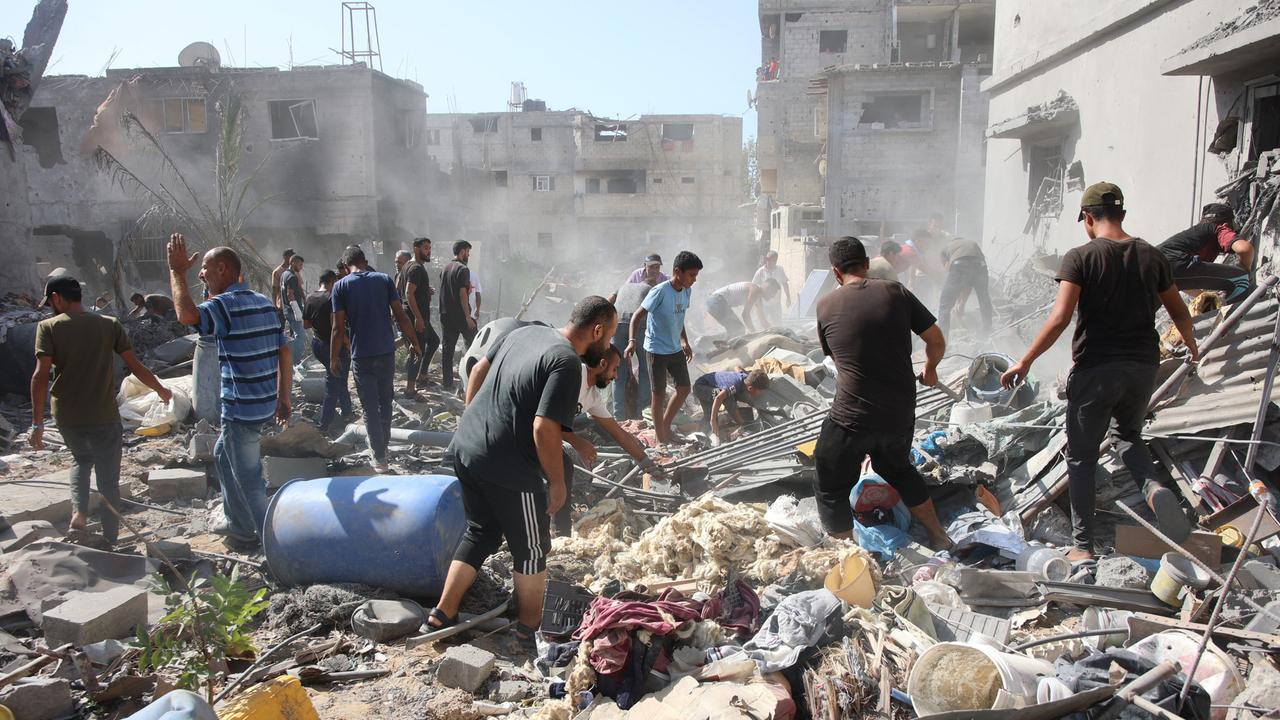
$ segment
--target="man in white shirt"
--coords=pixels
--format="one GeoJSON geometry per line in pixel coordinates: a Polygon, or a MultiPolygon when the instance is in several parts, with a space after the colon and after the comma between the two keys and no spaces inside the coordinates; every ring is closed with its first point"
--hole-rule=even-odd
{"type": "Polygon", "coordinates": [[[768,321],[771,325],[778,323],[781,317],[781,304],[785,302],[785,307],[789,308],[791,304],[790,292],[788,279],[783,269],[777,265],[778,255],[776,251],[770,250],[765,256],[762,266],[758,268],[753,277],[752,283],[760,287],[764,287],[767,280],[771,279],[776,281],[781,291],[777,297],[767,300],[762,306],[768,321]]]}

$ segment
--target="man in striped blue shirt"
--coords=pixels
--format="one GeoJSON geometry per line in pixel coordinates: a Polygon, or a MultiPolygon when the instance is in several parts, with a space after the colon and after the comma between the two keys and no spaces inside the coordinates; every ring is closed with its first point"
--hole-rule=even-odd
{"type": "Polygon", "coordinates": [[[241,258],[229,247],[215,247],[204,254],[199,276],[207,288],[208,299],[197,306],[190,297],[186,274],[200,256],[196,253],[188,256],[184,237],[175,232],[167,246],[171,285],[178,320],[216,338],[221,376],[221,433],[214,449],[227,526],[212,528],[245,550],[260,543],[266,512],[266,496],[261,464],[260,445],[262,425],[273,417],[283,424],[290,418],[291,355],[276,308],[268,298],[249,289],[241,280],[241,258]]]}

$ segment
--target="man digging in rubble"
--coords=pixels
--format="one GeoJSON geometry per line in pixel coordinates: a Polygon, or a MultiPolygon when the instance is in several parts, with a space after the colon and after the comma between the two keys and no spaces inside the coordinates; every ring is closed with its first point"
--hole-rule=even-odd
{"type": "Polygon", "coordinates": [[[38,323],[35,338],[36,367],[31,380],[32,423],[28,441],[33,448],[43,450],[46,391],[52,400],[52,414],[73,460],[71,490],[73,510],[68,535],[85,533],[89,506],[89,483],[91,471],[96,475],[98,492],[102,497],[99,518],[105,542],[112,546],[118,538],[118,518],[111,508],[119,511],[119,481],[123,431],[115,397],[114,355],[119,354],[130,372],[159,395],[167,405],[173,394],[136,358],[122,324],[115,318],[90,312],[83,307],[81,286],[75,278],[61,275],[48,281],[42,306],[50,306],[55,315],[38,323]],[[51,370],[55,379],[50,387],[51,370]]]}
{"type": "Polygon", "coordinates": [[[533,644],[541,619],[546,577],[546,555],[550,546],[550,518],[567,503],[562,444],[565,432],[571,432],[582,382],[582,362],[595,367],[607,352],[617,321],[616,309],[604,298],[590,295],[575,306],[568,324],[559,329],[533,325],[517,329],[495,342],[469,375],[466,394],[467,404],[449,449],[461,488],[468,527],[451,563],[440,600],[427,622],[434,629],[456,624],[459,605],[484,561],[497,550],[505,538],[513,559],[513,580],[520,613],[515,635],[527,649],[533,644]]]}
{"type": "Polygon", "coordinates": [[[240,280],[242,269],[240,257],[230,247],[215,247],[204,254],[199,274],[209,298],[197,306],[190,297],[186,274],[201,256],[197,253],[188,256],[184,236],[174,233],[167,247],[171,288],[179,323],[195,327],[201,335],[216,337],[221,377],[221,429],[214,451],[226,522],[210,529],[225,536],[233,547],[246,550],[259,545],[266,513],[266,498],[260,451],[262,425],[274,416],[282,424],[287,423],[291,414],[292,357],[277,309],[269,299],[251,290],[240,280]]]}
{"type": "Polygon", "coordinates": [[[430,301],[433,294],[426,265],[431,262],[431,239],[424,237],[413,240],[413,260],[404,268],[405,290],[405,301],[417,340],[424,352],[420,355],[410,356],[406,362],[406,385],[404,394],[407,398],[422,399],[417,391],[420,376],[424,387],[431,385],[423,376],[440,344],[440,339],[430,322],[430,301]]]}
{"type": "Polygon", "coordinates": [[[744,423],[738,400],[747,400],[749,396],[758,394],[768,388],[770,382],[767,373],[759,369],[748,372],[739,367],[735,371],[713,372],[702,375],[693,384],[693,394],[700,404],[704,415],[704,427],[709,431],[714,443],[724,440],[718,416],[721,408],[725,408],[735,423],[741,427],[744,423]]]}
{"type": "Polygon", "coordinates": [[[993,310],[991,300],[987,265],[984,252],[977,242],[957,237],[942,250],[941,257],[946,274],[940,294],[938,325],[946,337],[953,311],[958,307],[962,314],[970,291],[976,295],[979,303],[984,335],[991,332],[993,310]]]}
{"type": "Polygon", "coordinates": [[[422,350],[412,324],[405,313],[393,281],[388,275],[370,270],[364,250],[353,244],[344,251],[343,260],[353,271],[336,283],[332,292],[333,311],[330,350],[330,374],[339,374],[341,358],[338,352],[349,343],[357,390],[364,418],[368,442],[373,458],[374,470],[379,473],[389,472],[388,451],[394,393],[395,358],[395,335],[392,325],[393,318],[411,345],[411,353],[422,355],[422,350]]]}
{"type": "Polygon", "coordinates": [[[816,471],[815,492],[824,529],[837,538],[852,538],[853,519],[849,498],[864,458],[870,456],[874,470],[895,488],[915,518],[925,526],[933,548],[948,549],[952,543],[940,523],[926,484],[910,460],[916,401],[916,381],[930,387],[937,383],[937,366],[945,352],[945,339],[933,316],[916,296],[899,283],[867,278],[869,260],[862,242],[852,236],[833,241],[828,256],[839,287],[821,298],[816,310],[818,335],[824,353],[832,358],[837,368],[837,390],[828,417],[824,420],[814,453],[816,471]],[[918,378],[914,375],[911,356],[912,332],[925,341],[926,363],[918,378]]]}
{"type": "Polygon", "coordinates": [[[1231,304],[1243,299],[1253,288],[1250,278],[1254,253],[1253,244],[1237,235],[1234,210],[1224,203],[1211,203],[1203,207],[1199,223],[1174,235],[1158,246],[1172,266],[1173,280],[1181,291],[1204,290],[1224,293],[1226,303],[1231,304]],[[1239,266],[1214,262],[1220,254],[1233,255],[1239,259],[1239,266]]]}
{"type": "Polygon", "coordinates": [[[752,321],[753,310],[759,321],[759,330],[767,329],[768,323],[764,309],[764,302],[778,295],[779,285],[776,280],[766,279],[762,285],[747,281],[732,283],[718,289],[710,294],[705,305],[710,316],[724,328],[726,339],[733,340],[741,336],[744,332],[757,330],[752,321]],[[741,308],[741,316],[739,316],[737,308],[741,308]]]}
{"type": "Polygon", "coordinates": [[[623,355],[624,361],[634,355],[641,327],[645,328],[643,346],[646,352],[651,383],[651,404],[655,436],[660,444],[671,440],[671,424],[691,390],[688,365],[694,356],[683,323],[691,300],[691,288],[703,266],[702,261],[693,252],[681,251],[674,260],[672,278],[657,285],[648,293],[641,305],[632,315],[628,344],[623,355]],[[670,402],[666,403],[666,387],[669,375],[676,388],[670,402]]]}
{"type": "Polygon", "coordinates": [[[1174,492],[1160,484],[1151,458],[1140,434],[1155,385],[1159,354],[1155,315],[1161,304],[1168,311],[1194,362],[1198,353],[1190,316],[1174,282],[1170,264],[1161,251],[1124,231],[1122,222],[1126,214],[1121,188],[1105,181],[1090,186],[1082,197],[1080,214],[1089,242],[1065,253],[1057,274],[1058,294],[1051,314],[1023,358],[1002,375],[1001,384],[1008,389],[1025,380],[1034,361],[1052,346],[1077,313],[1072,347],[1073,365],[1067,381],[1066,451],[1074,546],[1067,556],[1072,562],[1093,559],[1095,547],[1095,476],[1101,444],[1113,419],[1116,423],[1115,438],[1119,455],[1167,534],[1180,543],[1191,530],[1174,492]]]}

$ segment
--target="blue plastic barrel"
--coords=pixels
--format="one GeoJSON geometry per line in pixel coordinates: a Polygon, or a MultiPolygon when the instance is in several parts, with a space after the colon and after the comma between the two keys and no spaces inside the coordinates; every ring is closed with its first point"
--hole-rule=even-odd
{"type": "Polygon", "coordinates": [[[357,583],[388,589],[405,596],[435,600],[441,592],[451,559],[466,527],[460,487],[456,478],[437,475],[342,477],[290,481],[277,491],[269,505],[264,532],[264,549],[272,574],[285,585],[294,586],[327,583],[357,583]]]}

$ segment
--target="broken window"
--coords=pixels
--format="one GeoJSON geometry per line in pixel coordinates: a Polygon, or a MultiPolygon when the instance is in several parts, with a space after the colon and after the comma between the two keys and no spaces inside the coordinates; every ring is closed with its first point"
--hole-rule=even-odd
{"type": "Polygon", "coordinates": [[[634,194],[638,192],[637,184],[634,177],[619,177],[607,179],[607,194],[634,194]]]}
{"type": "Polygon", "coordinates": [[[681,184],[695,184],[695,178],[686,176],[681,178],[681,184]]]}
{"type": "Polygon", "coordinates": [[[691,123],[662,123],[662,139],[665,141],[692,141],[694,138],[694,125],[691,123]]]}
{"type": "Polygon", "coordinates": [[[1030,145],[1026,149],[1028,180],[1028,202],[1032,207],[1033,215],[1052,216],[1056,217],[1061,208],[1063,185],[1065,172],[1062,142],[1056,141],[1048,144],[1030,145]]]}
{"type": "Polygon", "coordinates": [[[167,98],[165,99],[152,99],[144,101],[143,112],[147,126],[155,131],[171,134],[184,133],[205,133],[207,129],[204,98],[167,98]]]}
{"type": "Polygon", "coordinates": [[[402,135],[402,140],[405,148],[413,148],[417,146],[421,135],[423,119],[423,115],[420,111],[406,110],[400,112],[400,127],[402,135]]]}
{"type": "Polygon", "coordinates": [[[628,129],[626,124],[597,123],[594,127],[594,140],[598,142],[602,141],[609,142],[615,142],[626,141],[628,129]]]}
{"type": "Polygon", "coordinates": [[[537,235],[537,246],[540,248],[550,248],[553,243],[553,237],[551,232],[539,232],[537,235]]]}
{"type": "Polygon", "coordinates": [[[468,118],[474,133],[492,133],[497,132],[497,128],[498,120],[497,116],[477,116],[468,118]]]}
{"type": "Polygon", "coordinates": [[[508,171],[504,170],[493,171],[494,183],[496,187],[508,187],[508,171]]]}
{"type": "Polygon", "coordinates": [[[60,144],[60,134],[56,108],[52,107],[29,107],[17,122],[22,129],[22,143],[35,149],[40,166],[47,169],[65,161],[62,154],[60,144]]]}
{"type": "Polygon", "coordinates": [[[929,100],[929,92],[904,92],[898,93],[874,95],[863,103],[859,126],[875,129],[912,129],[925,128],[929,126],[927,107],[929,100]]]}
{"type": "Polygon", "coordinates": [[[601,191],[601,180],[598,178],[588,178],[586,181],[586,192],[589,194],[599,194],[601,191]]]}
{"type": "Polygon", "coordinates": [[[819,53],[845,53],[847,44],[847,30],[824,30],[819,32],[819,53]]]}
{"type": "Polygon", "coordinates": [[[554,176],[548,175],[533,175],[533,190],[536,192],[550,192],[555,190],[554,176]]]}
{"type": "Polygon", "coordinates": [[[532,142],[538,142],[542,141],[542,128],[530,128],[530,138],[532,142]]]}
{"type": "Polygon", "coordinates": [[[318,139],[318,129],[314,100],[276,100],[267,102],[271,124],[272,139],[279,140],[308,138],[309,139],[318,139]]]}
{"type": "Polygon", "coordinates": [[[1265,85],[1259,85],[1248,87],[1250,104],[1247,113],[1247,135],[1249,142],[1248,155],[1249,161],[1256,161],[1262,153],[1280,147],[1280,84],[1272,83],[1265,85]]]}

